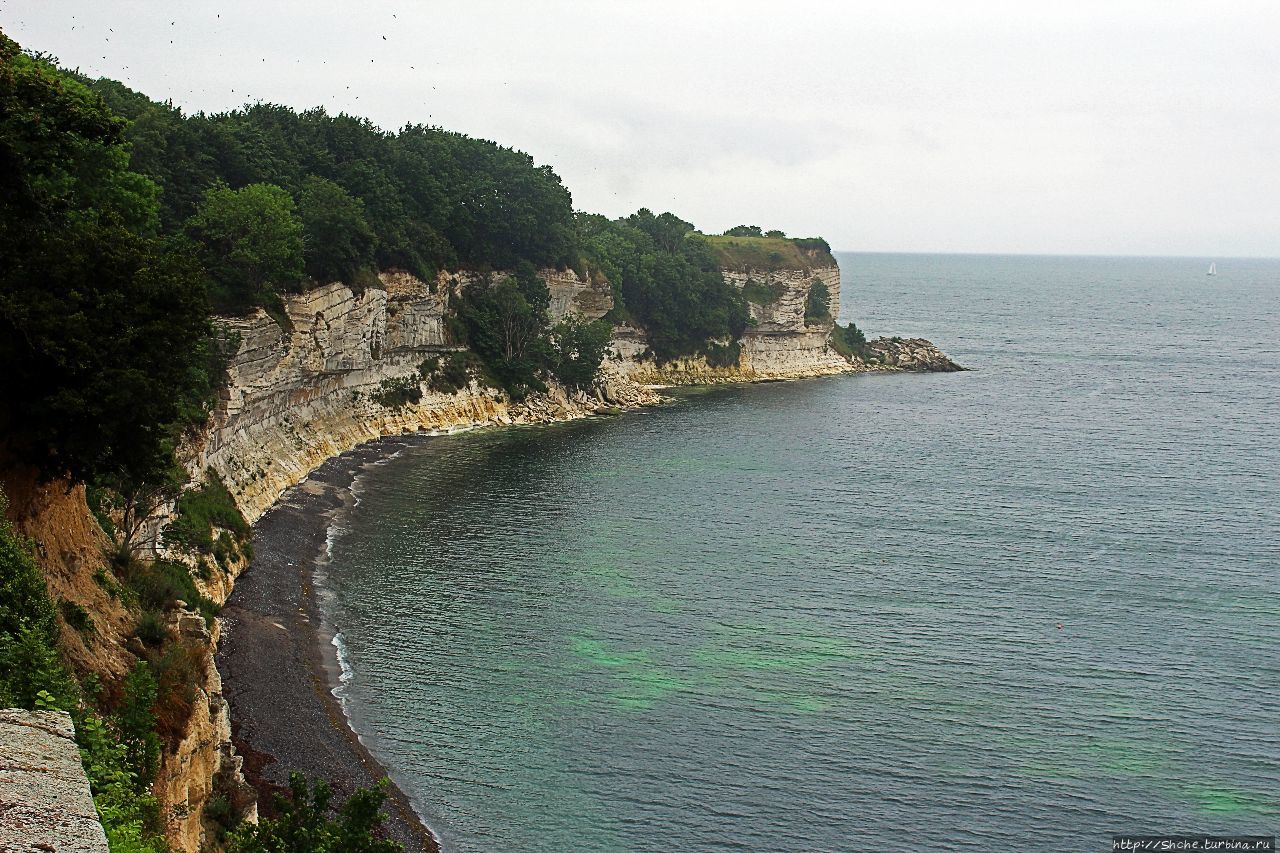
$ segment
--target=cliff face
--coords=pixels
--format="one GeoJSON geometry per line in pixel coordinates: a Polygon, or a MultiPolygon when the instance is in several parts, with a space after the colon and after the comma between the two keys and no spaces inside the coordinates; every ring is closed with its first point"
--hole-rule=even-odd
{"type": "MultiPolygon", "coordinates": [[[[196,476],[211,468],[223,478],[249,522],[258,519],[284,490],[300,481],[325,459],[380,436],[410,432],[453,429],[498,423],[527,423],[584,416],[610,405],[640,403],[653,397],[616,374],[609,375],[599,396],[559,391],[515,405],[494,390],[473,385],[453,395],[424,389],[421,402],[389,407],[378,400],[385,383],[418,382],[423,360],[459,350],[450,343],[444,319],[448,300],[474,277],[467,273],[442,274],[430,285],[401,272],[382,275],[383,288],[357,292],[335,283],[284,300],[293,331],[285,331],[261,310],[248,318],[222,321],[239,339],[239,348],[229,367],[229,383],[223,399],[204,436],[187,450],[188,466],[196,476]]],[[[594,320],[613,306],[608,286],[581,280],[573,273],[544,272],[551,294],[551,313],[555,321],[572,312],[594,320]]]]}
{"type": "Polygon", "coordinates": [[[631,380],[647,384],[693,384],[802,378],[841,373],[859,369],[832,349],[829,339],[833,321],[829,318],[809,324],[805,322],[805,305],[814,282],[821,282],[829,292],[831,317],[839,315],[840,273],[836,265],[811,268],[721,270],[725,281],[747,293],[752,324],[741,340],[741,352],[737,366],[712,366],[700,355],[662,364],[641,357],[648,347],[643,332],[631,326],[620,327],[615,334],[615,365],[631,380]]]}

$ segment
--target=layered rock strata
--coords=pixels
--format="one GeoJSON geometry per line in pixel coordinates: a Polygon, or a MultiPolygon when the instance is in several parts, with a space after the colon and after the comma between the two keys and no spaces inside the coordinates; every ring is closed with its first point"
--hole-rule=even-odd
{"type": "Polygon", "coordinates": [[[61,711],[28,711],[0,709],[0,851],[66,851],[70,853],[108,853],[107,838],[97,815],[75,737],[74,725],[69,714],[61,711]]]}

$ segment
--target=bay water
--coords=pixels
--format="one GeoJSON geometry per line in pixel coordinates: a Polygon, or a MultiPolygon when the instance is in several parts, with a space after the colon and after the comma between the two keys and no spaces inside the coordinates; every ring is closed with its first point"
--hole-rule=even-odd
{"type": "Polygon", "coordinates": [[[843,314],[869,333],[930,338],[972,372],[948,375],[869,375],[680,391],[662,407],[562,425],[482,431],[421,441],[359,475],[356,505],[336,521],[324,576],[326,617],[337,632],[345,670],[341,696],[355,727],[451,850],[1103,850],[1121,832],[1276,832],[1280,812],[1280,260],[875,255],[843,253],[843,314]]]}

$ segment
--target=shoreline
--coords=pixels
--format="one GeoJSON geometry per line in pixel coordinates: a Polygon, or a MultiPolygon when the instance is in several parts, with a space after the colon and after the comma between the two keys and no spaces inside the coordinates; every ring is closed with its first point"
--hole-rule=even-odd
{"type": "MultiPolygon", "coordinates": [[[[340,697],[342,667],[334,640],[337,633],[325,620],[318,598],[317,576],[328,559],[330,529],[335,516],[353,503],[352,485],[366,466],[387,459],[411,445],[453,433],[431,430],[380,436],[325,459],[297,483],[284,490],[252,526],[255,558],[238,578],[221,614],[222,638],[215,659],[229,706],[233,746],[244,759],[244,778],[258,793],[260,814],[271,817],[274,793],[287,790],[289,772],[301,772],[310,780],[326,779],[339,803],[358,789],[388,780],[383,832],[410,853],[440,853],[440,841],[399,785],[360,739],[340,697]]],[[[586,417],[608,416],[671,401],[652,392],[673,387],[648,385],[649,398],[628,404],[600,407],[586,417]]],[[[822,378],[827,374],[682,382],[673,383],[684,387],[822,378]]],[[[917,372],[921,367],[852,368],[835,375],[886,372],[917,372]]],[[[562,414],[543,417],[528,426],[554,423],[582,417],[562,414]]],[[[471,427],[522,425],[501,420],[471,427]]]]}
{"type": "Polygon", "coordinates": [[[231,715],[232,741],[245,760],[244,775],[258,793],[260,811],[269,817],[274,792],[286,790],[289,772],[301,772],[311,780],[326,779],[340,802],[360,787],[369,787],[386,777],[388,784],[383,828],[387,837],[402,844],[408,853],[437,853],[441,845],[405,793],[360,739],[334,690],[340,673],[332,631],[323,620],[314,574],[327,557],[328,532],[335,515],[349,506],[351,485],[365,465],[389,457],[393,451],[433,437],[426,435],[381,438],[327,460],[302,482],[285,492],[253,528],[255,555],[251,569],[241,574],[222,614],[224,633],[216,657],[231,715]]]}

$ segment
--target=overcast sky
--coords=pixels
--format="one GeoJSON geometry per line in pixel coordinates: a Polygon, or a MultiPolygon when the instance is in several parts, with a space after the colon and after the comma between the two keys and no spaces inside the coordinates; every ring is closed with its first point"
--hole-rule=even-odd
{"type": "Polygon", "coordinates": [[[712,233],[742,222],[827,238],[839,250],[1280,256],[1280,2],[1263,2],[910,2],[703,2],[367,0],[363,2],[0,0],[0,27],[25,47],[47,51],[88,74],[112,77],[189,110],[219,111],[257,100],[361,114],[390,130],[412,121],[438,125],[522,149],[560,173],[580,209],[618,216],[644,206],[674,212],[712,233]]]}

